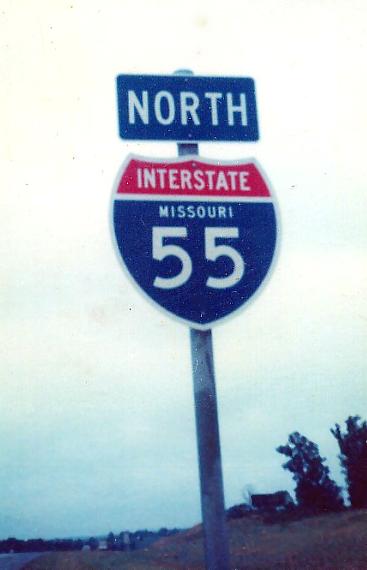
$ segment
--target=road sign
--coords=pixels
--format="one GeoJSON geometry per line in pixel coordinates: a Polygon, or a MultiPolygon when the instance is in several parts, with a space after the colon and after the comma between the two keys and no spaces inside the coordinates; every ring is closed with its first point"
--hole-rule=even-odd
{"type": "Polygon", "coordinates": [[[131,155],[123,165],[114,190],[112,212],[115,244],[124,267],[137,286],[158,306],[194,328],[205,330],[241,308],[256,292],[268,273],[274,255],[277,233],[276,213],[268,182],[255,160],[220,162],[193,156],[170,159],[148,159],[131,155]]]}
{"type": "Polygon", "coordinates": [[[259,139],[254,82],[252,78],[187,76],[177,75],[166,76],[146,75],[119,75],[117,79],[119,130],[121,138],[133,140],[169,140],[185,142],[202,141],[255,141],[259,139]]]}

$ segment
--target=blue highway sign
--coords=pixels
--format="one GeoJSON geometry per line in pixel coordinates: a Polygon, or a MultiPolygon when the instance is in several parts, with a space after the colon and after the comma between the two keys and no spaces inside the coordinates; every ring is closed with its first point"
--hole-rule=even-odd
{"type": "Polygon", "coordinates": [[[254,80],[246,77],[212,77],[172,75],[168,76],[148,75],[118,75],[117,80],[117,92],[120,138],[132,140],[168,140],[184,142],[203,141],[255,141],[259,139],[254,80]]]}

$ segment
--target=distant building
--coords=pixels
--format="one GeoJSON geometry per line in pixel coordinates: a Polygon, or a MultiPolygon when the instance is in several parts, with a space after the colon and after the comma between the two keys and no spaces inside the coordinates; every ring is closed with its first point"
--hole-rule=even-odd
{"type": "Polygon", "coordinates": [[[254,509],[261,511],[277,511],[284,510],[294,503],[292,498],[288,491],[278,491],[278,492],[267,494],[255,494],[251,495],[251,504],[254,509]]]}
{"type": "Polygon", "coordinates": [[[122,533],[122,542],[124,550],[129,550],[131,546],[131,539],[130,532],[127,531],[122,533]]]}

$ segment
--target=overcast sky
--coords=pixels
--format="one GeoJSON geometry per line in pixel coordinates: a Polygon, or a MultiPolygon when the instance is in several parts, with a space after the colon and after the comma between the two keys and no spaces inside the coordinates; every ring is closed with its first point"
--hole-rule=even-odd
{"type": "Polygon", "coordinates": [[[174,143],[127,143],[118,138],[115,78],[120,73],[169,74],[179,68],[189,68],[199,75],[253,76],[256,86],[261,141],[254,143],[200,144],[201,156],[229,160],[256,157],[270,178],[279,206],[281,226],[279,257],[272,276],[262,293],[242,313],[213,330],[226,504],[241,503],[244,486],[251,485],[258,493],[294,488],[291,476],[280,467],[284,459],[275,450],[296,429],[317,443],[338,482],[342,482],[337,457],[338,450],[329,428],[356,413],[366,418],[366,253],[367,231],[365,138],[367,129],[365,64],[367,59],[366,3],[358,0],[158,1],[31,0],[24,2],[1,1],[1,213],[1,370],[0,537],[47,537],[118,532],[124,529],[188,526],[201,521],[188,329],[152,307],[129,283],[116,260],[109,230],[109,209],[114,179],[128,152],[154,157],[174,157],[178,152],[174,143]]]}

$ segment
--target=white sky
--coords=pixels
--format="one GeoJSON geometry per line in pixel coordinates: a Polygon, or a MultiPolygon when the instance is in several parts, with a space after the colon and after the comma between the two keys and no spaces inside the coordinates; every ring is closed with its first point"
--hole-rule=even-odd
{"type": "Polygon", "coordinates": [[[16,2],[0,0],[1,76],[1,245],[1,373],[0,536],[60,536],[167,526],[188,526],[200,520],[199,493],[188,329],[154,309],[132,288],[115,259],[109,232],[109,211],[112,185],[121,163],[129,152],[155,157],[175,157],[177,147],[171,143],[124,143],[117,135],[115,77],[120,73],[171,73],[182,66],[202,75],[249,76],[255,78],[261,142],[249,144],[201,144],[201,156],[230,160],[255,156],[268,174],[277,196],[281,217],[280,255],[271,280],[256,301],[237,317],[215,329],[214,338],[226,500],[228,506],[242,501],[242,489],[249,483],[259,492],[294,487],[290,475],[281,469],[282,457],[274,450],[296,429],[318,443],[337,481],[341,483],[336,444],[328,429],[351,414],[366,415],[366,198],[367,162],[365,158],[366,108],[367,11],[365,1],[346,0],[171,1],[24,0],[16,2]]]}

